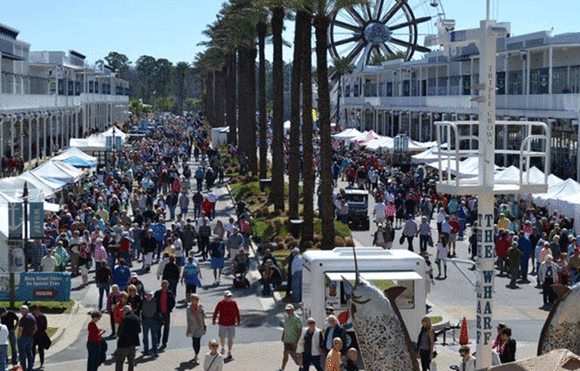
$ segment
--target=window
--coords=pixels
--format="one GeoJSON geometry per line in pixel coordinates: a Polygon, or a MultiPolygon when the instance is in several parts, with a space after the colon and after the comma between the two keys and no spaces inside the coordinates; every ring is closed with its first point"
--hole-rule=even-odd
{"type": "Polygon", "coordinates": [[[535,69],[530,71],[530,94],[549,94],[549,89],[548,85],[549,83],[549,68],[542,68],[540,69],[535,69]]]}
{"type": "Polygon", "coordinates": [[[570,68],[570,87],[571,93],[577,94],[580,93],[580,66],[573,66],[571,67],[570,68]]]}
{"type": "Polygon", "coordinates": [[[560,67],[558,68],[553,68],[552,80],[552,93],[557,94],[567,94],[571,92],[568,81],[568,67],[560,67]]]}
{"type": "Polygon", "coordinates": [[[522,95],[523,93],[523,75],[522,71],[509,71],[508,76],[508,94],[513,95],[522,95]]]}

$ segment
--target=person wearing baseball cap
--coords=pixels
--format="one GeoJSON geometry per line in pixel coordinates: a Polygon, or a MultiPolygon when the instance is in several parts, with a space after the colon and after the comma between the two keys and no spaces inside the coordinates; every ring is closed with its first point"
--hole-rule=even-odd
{"type": "Polygon", "coordinates": [[[157,318],[157,303],[154,299],[154,295],[153,291],[149,289],[144,291],[144,299],[142,303],[141,316],[143,331],[143,355],[151,355],[154,357],[158,357],[158,342],[156,316],[157,318]],[[151,339],[151,347],[149,347],[149,332],[151,339]]]}
{"type": "Polygon", "coordinates": [[[294,311],[294,306],[291,304],[286,304],[285,310],[287,317],[284,323],[284,328],[282,336],[282,340],[284,347],[282,365],[280,370],[284,370],[287,364],[289,356],[291,356],[295,363],[300,367],[300,362],[297,357],[297,348],[302,332],[302,326],[300,318],[298,316],[294,311]]]}
{"type": "Polygon", "coordinates": [[[228,289],[224,293],[224,299],[219,302],[215,307],[212,319],[212,324],[216,325],[216,319],[218,319],[219,331],[219,336],[221,344],[221,354],[225,354],[225,340],[228,339],[228,353],[227,360],[232,358],[231,350],[232,351],[235,334],[235,325],[239,326],[241,322],[240,312],[236,301],[232,299],[233,295],[228,289]]]}

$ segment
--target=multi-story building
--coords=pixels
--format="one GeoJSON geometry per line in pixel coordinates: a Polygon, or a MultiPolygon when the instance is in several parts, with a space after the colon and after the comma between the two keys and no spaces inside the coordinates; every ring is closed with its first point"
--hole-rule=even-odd
{"type": "Polygon", "coordinates": [[[114,122],[122,122],[128,118],[128,107],[129,85],[127,81],[117,78],[112,69],[107,66],[100,68],[91,68],[86,64],[84,55],[72,50],[67,53],[59,51],[30,51],[30,44],[17,39],[19,31],[0,23],[0,154],[8,156],[21,155],[25,161],[49,155],[57,149],[67,146],[70,138],[83,137],[90,131],[102,129],[114,122]]]}
{"type": "MultiPolygon", "coordinates": [[[[479,93],[475,88],[479,81],[479,59],[478,50],[474,43],[457,49],[449,57],[442,51],[429,52],[422,59],[409,61],[395,60],[384,62],[379,66],[366,66],[350,75],[343,77],[340,110],[342,126],[376,130],[379,134],[393,136],[399,133],[406,133],[413,139],[421,141],[436,140],[433,122],[445,120],[478,120],[478,103],[471,98],[479,93]]],[[[498,40],[497,67],[497,119],[539,121],[548,123],[551,128],[552,172],[560,176],[577,178],[579,174],[578,138],[580,115],[580,33],[570,33],[552,36],[550,32],[545,31],[518,36],[509,36],[498,40]]],[[[497,143],[521,142],[523,133],[498,132],[497,143]]]]}

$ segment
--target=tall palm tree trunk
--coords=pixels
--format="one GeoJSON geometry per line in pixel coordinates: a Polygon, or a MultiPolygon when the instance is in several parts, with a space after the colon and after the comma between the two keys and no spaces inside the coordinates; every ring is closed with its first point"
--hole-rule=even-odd
{"type": "Polygon", "coordinates": [[[267,142],[267,134],[268,130],[266,112],[266,73],[265,50],[265,39],[267,31],[267,25],[264,21],[257,24],[257,29],[259,48],[259,98],[258,96],[259,104],[259,158],[259,177],[264,180],[267,176],[267,151],[268,147],[267,142]]]}
{"type": "Polygon", "coordinates": [[[236,145],[237,143],[237,119],[236,115],[237,111],[236,88],[236,55],[234,50],[226,54],[225,68],[226,72],[226,82],[225,101],[226,123],[229,128],[229,132],[227,138],[229,144],[236,145]]]}
{"type": "Polygon", "coordinates": [[[225,91],[225,75],[223,69],[215,72],[215,96],[214,100],[215,110],[215,122],[211,124],[215,127],[220,127],[224,125],[225,99],[224,101],[225,91]]]}
{"type": "Polygon", "coordinates": [[[318,82],[318,101],[320,137],[320,146],[321,160],[320,164],[321,194],[321,208],[320,212],[322,221],[322,249],[332,249],[334,245],[335,230],[332,200],[333,182],[331,174],[332,158],[332,150],[330,120],[330,105],[327,58],[329,17],[318,15],[314,19],[314,23],[316,35],[317,74],[318,82]]]}
{"type": "Polygon", "coordinates": [[[292,69],[291,94],[291,117],[289,159],[289,210],[288,214],[291,219],[298,219],[299,215],[299,188],[300,166],[300,91],[301,73],[303,66],[303,39],[304,25],[306,21],[304,12],[299,12],[296,13],[295,28],[294,55],[292,69]]]}
{"type": "Polygon", "coordinates": [[[272,180],[270,198],[273,203],[276,210],[284,211],[284,156],[283,143],[284,139],[283,126],[283,70],[282,47],[282,33],[285,11],[283,7],[275,7],[272,12],[273,52],[273,128],[272,151],[272,180]]]}
{"type": "Polygon", "coordinates": [[[214,95],[213,72],[209,71],[206,76],[206,107],[205,105],[207,119],[212,125],[215,121],[214,106],[214,95]]]}
{"type": "Polygon", "coordinates": [[[255,115],[256,97],[255,74],[255,61],[257,52],[255,48],[249,48],[244,46],[239,48],[239,78],[240,82],[239,86],[240,96],[240,152],[246,154],[249,168],[253,175],[257,175],[256,140],[256,120],[255,115]]]}
{"type": "Polygon", "coordinates": [[[303,191],[304,197],[303,216],[302,245],[307,241],[314,241],[314,210],[313,206],[314,184],[314,180],[312,164],[313,150],[313,143],[312,92],[311,29],[311,14],[307,13],[303,36],[303,68],[301,76],[302,80],[302,86],[303,104],[302,108],[303,123],[302,128],[303,150],[303,191]]]}

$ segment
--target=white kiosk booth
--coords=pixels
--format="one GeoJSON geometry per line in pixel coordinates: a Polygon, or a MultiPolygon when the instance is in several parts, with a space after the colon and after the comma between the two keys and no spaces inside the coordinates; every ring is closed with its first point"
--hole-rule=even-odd
{"type": "MultiPolygon", "coordinates": [[[[381,290],[394,286],[402,286],[407,289],[395,300],[412,339],[418,334],[421,326],[420,319],[426,314],[426,286],[428,282],[426,275],[426,267],[423,257],[407,250],[385,250],[380,247],[356,247],[356,253],[358,265],[361,276],[381,290]]],[[[325,309],[332,306],[339,321],[347,331],[347,347],[352,342],[354,333],[347,309],[347,299],[344,289],[343,277],[348,280],[354,285],[355,279],[355,266],[352,247],[338,247],[331,250],[309,250],[304,253],[302,298],[304,320],[310,317],[314,318],[319,328],[323,326],[326,318],[325,309]]]]}

